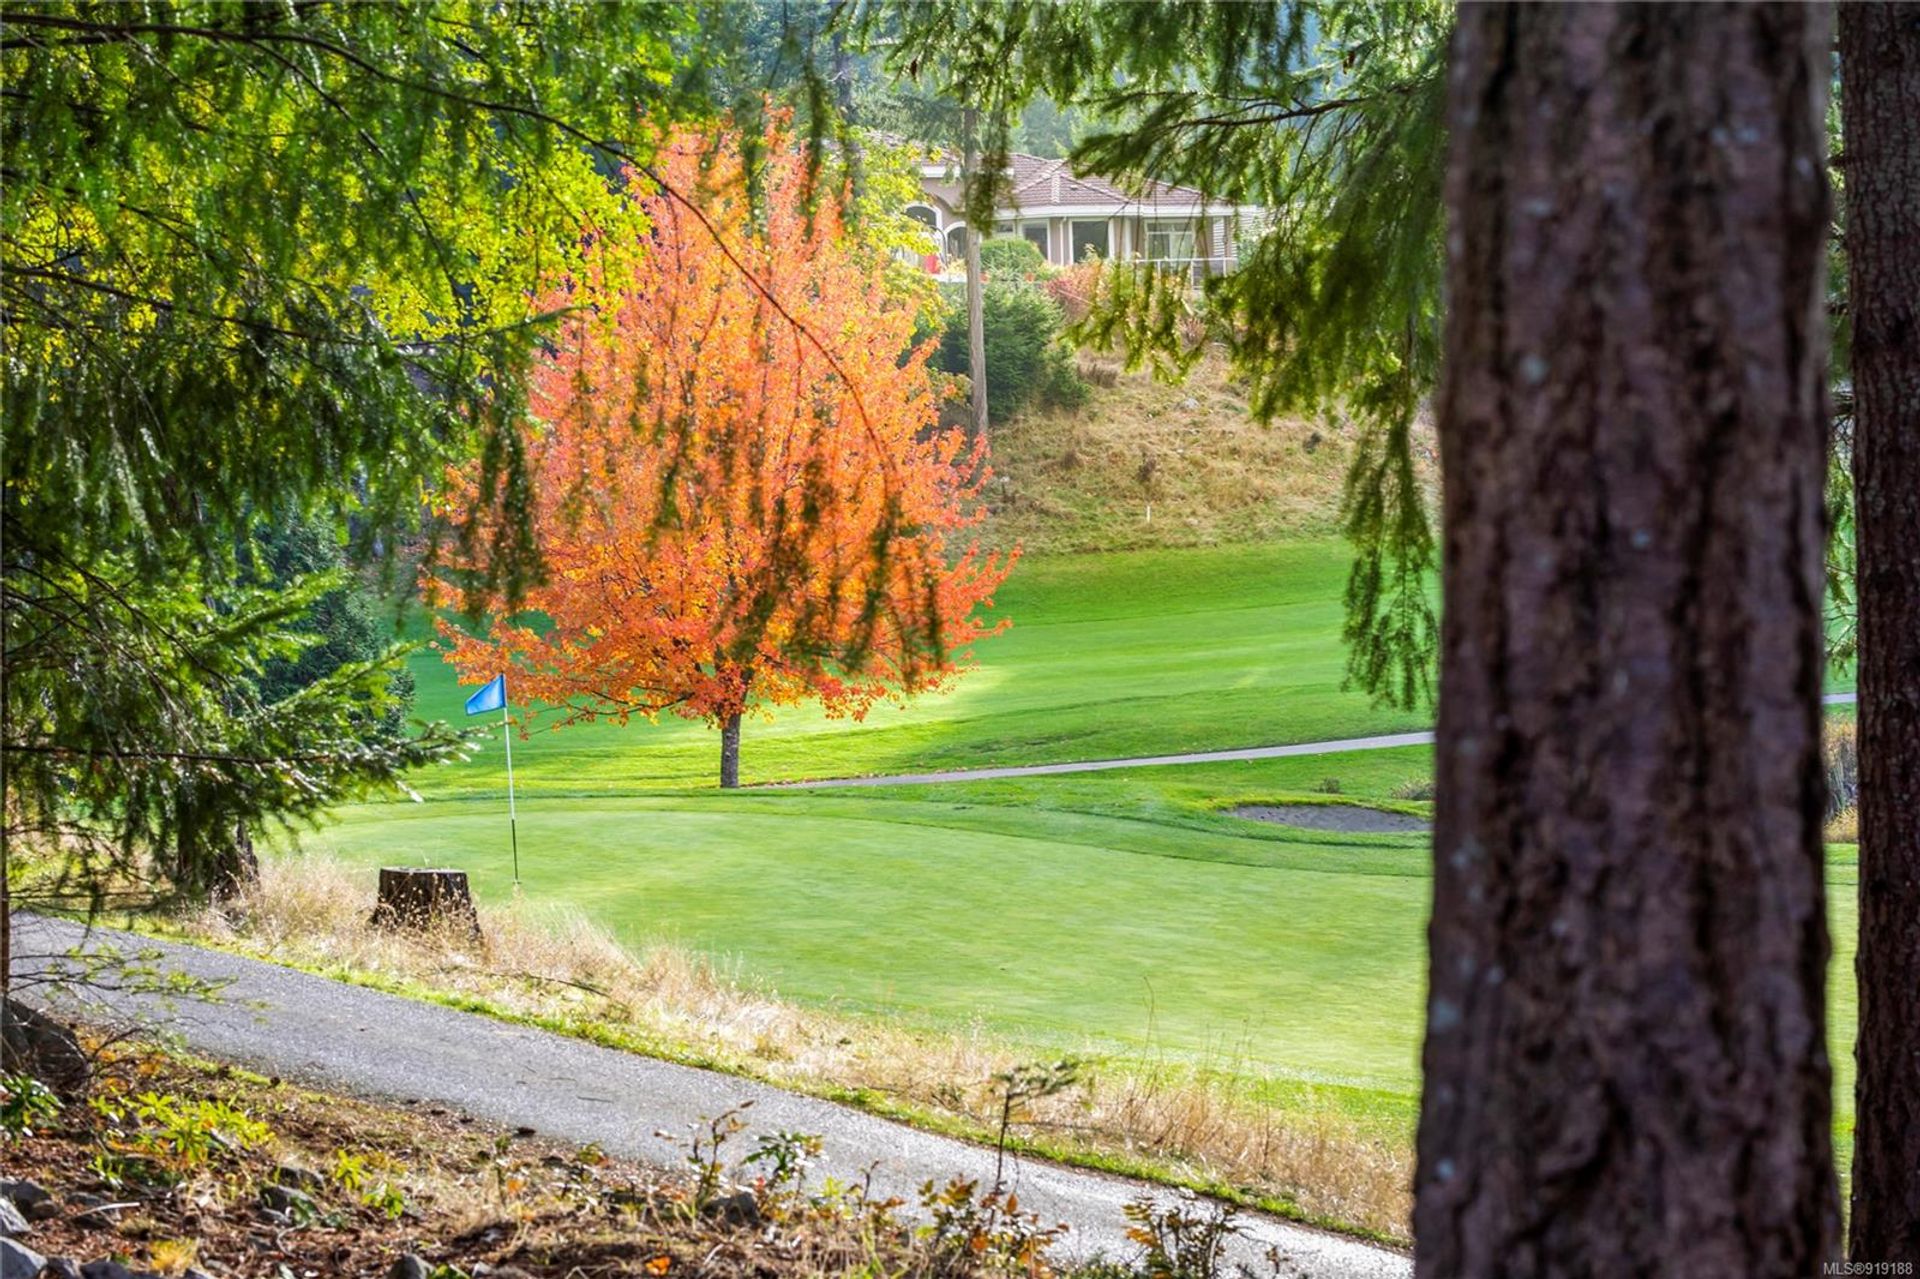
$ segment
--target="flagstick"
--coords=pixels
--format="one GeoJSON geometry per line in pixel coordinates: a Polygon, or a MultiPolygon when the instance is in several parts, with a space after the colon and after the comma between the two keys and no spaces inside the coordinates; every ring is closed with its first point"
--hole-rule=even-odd
{"type": "Polygon", "coordinates": [[[520,882],[517,849],[517,814],[515,802],[511,750],[511,729],[509,713],[503,689],[503,739],[505,743],[507,776],[509,785],[510,829],[513,863],[513,882],[517,889],[520,882]]]}

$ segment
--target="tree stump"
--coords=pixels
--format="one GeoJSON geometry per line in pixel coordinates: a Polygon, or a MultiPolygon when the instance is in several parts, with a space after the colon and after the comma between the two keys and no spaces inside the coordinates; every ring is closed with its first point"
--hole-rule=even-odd
{"type": "Polygon", "coordinates": [[[480,930],[466,872],[449,869],[382,867],[379,874],[378,901],[371,921],[378,927],[421,930],[440,929],[463,930],[478,938],[480,930]]]}

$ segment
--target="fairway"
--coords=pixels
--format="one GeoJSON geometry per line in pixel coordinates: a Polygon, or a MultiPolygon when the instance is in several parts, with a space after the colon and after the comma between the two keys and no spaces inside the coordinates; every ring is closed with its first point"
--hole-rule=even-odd
{"type": "MultiPolygon", "coordinates": [[[[976,1027],[1047,1050],[1198,1061],[1248,1078],[1336,1084],[1349,1108],[1406,1126],[1417,1089],[1428,879],[1426,836],[1301,831],[1226,815],[1234,804],[1360,802],[1425,812],[1394,794],[1431,774],[1430,748],[910,787],[723,793],[712,787],[717,740],[706,727],[677,721],[539,731],[515,744],[524,898],[577,906],[637,947],[663,940],[693,948],[790,998],[942,1028],[976,1027]]],[[[1314,740],[1424,727],[1425,715],[1380,710],[1341,688],[1340,599],[1347,559],[1338,543],[1103,554],[1023,564],[998,600],[1016,626],[979,649],[980,666],[951,693],[849,724],[790,709],[748,725],[744,753],[749,780],[1028,763],[1314,740]]],[[[360,805],[305,842],[358,866],[440,863],[469,870],[482,897],[501,902],[512,894],[498,732],[473,760],[418,778],[426,803],[360,805]]],[[[1853,1021],[1851,848],[1834,849],[1834,1025],[1853,1021]]],[[[457,720],[465,691],[432,653],[415,657],[420,713],[457,720]]],[[[1837,1044],[1838,1109],[1850,1116],[1850,1059],[1837,1044]]]]}
{"type": "MultiPolygon", "coordinates": [[[[771,799],[619,799],[530,803],[523,812],[523,881],[528,897],[578,902],[635,943],[665,938],[732,959],[790,996],[950,1025],[976,1020],[1024,1040],[1072,1050],[1154,1052],[1398,1091],[1411,1087],[1425,885],[1419,844],[1302,845],[1197,833],[1177,855],[1153,848],[1167,833],[1114,817],[1050,812],[1007,823],[1008,811],[960,804],[807,797],[771,799]]],[[[359,813],[328,834],[328,844],[369,865],[396,840],[424,861],[465,865],[498,897],[507,874],[498,813],[463,803],[391,823],[359,813]]]]}
{"type": "MultiPolygon", "coordinates": [[[[1377,798],[1430,770],[1426,749],[938,787],[722,794],[715,787],[717,736],[704,725],[669,720],[536,731],[514,743],[525,897],[576,905],[635,945],[668,940],[700,950],[788,997],[945,1027],[977,1025],[1044,1049],[1170,1056],[1247,1074],[1346,1084],[1400,1112],[1415,1083],[1426,889],[1423,838],[1296,833],[1214,811],[1231,803],[1302,797],[1325,802],[1327,784],[1377,798]]],[[[1092,555],[1023,562],[996,601],[1013,628],[978,648],[979,665],[950,692],[849,723],[790,708],[746,726],[742,773],[750,780],[1061,761],[1314,740],[1424,727],[1425,714],[1382,710],[1341,687],[1345,660],[1339,640],[1347,548],[1332,540],[1092,555]]],[[[362,805],[307,842],[358,865],[439,863],[469,869],[482,896],[501,901],[510,889],[498,731],[473,760],[416,777],[426,803],[362,805]]],[[[420,715],[458,720],[466,690],[431,651],[414,657],[420,715]]]]}
{"type": "MultiPolygon", "coordinates": [[[[864,722],[827,719],[811,708],[778,708],[772,720],[748,718],[741,751],[744,782],[1076,760],[1317,740],[1426,727],[1425,714],[1376,709],[1361,694],[1341,691],[1345,655],[1339,639],[1348,551],[1337,541],[1301,541],[1270,545],[1147,551],[1023,561],[998,594],[994,615],[1012,619],[1011,629],[977,647],[978,666],[942,695],[875,709],[864,722]]],[[[705,725],[663,716],[659,723],[590,724],[548,732],[549,715],[515,749],[516,773],[525,790],[573,794],[631,793],[664,786],[711,786],[717,781],[718,735],[705,725]]],[[[422,773],[413,782],[426,795],[496,794],[504,784],[497,744],[472,762],[422,773]]],[[[466,693],[436,654],[423,651],[410,661],[418,686],[417,715],[459,722],[466,693]]]]}
{"type": "MultiPolygon", "coordinates": [[[[1426,747],[1354,755],[1135,770],[1071,777],[848,792],[534,799],[522,807],[524,894],[529,901],[574,903],[636,945],[667,939],[715,956],[746,979],[767,981],[787,997],[946,1028],[977,1026],[1046,1051],[1175,1058],[1258,1079],[1334,1084],[1341,1107],[1407,1130],[1416,1094],[1428,884],[1425,838],[1294,831],[1221,815],[1214,805],[1278,800],[1326,801],[1312,789],[1335,777],[1347,798],[1377,798],[1430,765],[1426,747]]],[[[482,896],[500,902],[511,896],[502,804],[479,800],[354,809],[311,843],[365,868],[396,859],[468,868],[482,896]]],[[[1850,1127],[1855,869],[1850,845],[1831,850],[1836,1099],[1843,1138],[1850,1127]]]]}

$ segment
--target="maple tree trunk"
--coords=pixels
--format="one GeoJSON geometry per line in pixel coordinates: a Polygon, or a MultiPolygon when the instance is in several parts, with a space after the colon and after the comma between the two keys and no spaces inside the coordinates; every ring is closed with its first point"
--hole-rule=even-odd
{"type": "Polygon", "coordinates": [[[739,762],[742,715],[735,711],[724,719],[721,726],[721,753],[720,786],[727,789],[739,788],[739,762]]]}
{"type": "MultiPolygon", "coordinates": [[[[970,206],[964,230],[967,317],[969,345],[969,372],[971,383],[972,426],[976,436],[985,436],[989,427],[984,332],[984,285],[980,249],[981,240],[970,206]]],[[[969,192],[969,205],[979,162],[978,139],[978,112],[969,106],[963,113],[963,191],[969,192]]]]}
{"type": "Polygon", "coordinates": [[[1414,1221],[1417,1272],[1424,1276],[1816,1275],[1838,1241],[1823,981],[1829,953],[1822,886],[1821,620],[1826,424],[1824,319],[1826,14],[1818,6],[1466,6],[1460,9],[1451,68],[1447,376],[1439,401],[1446,539],[1430,978],[1414,1221]]]}
{"type": "Polygon", "coordinates": [[[1839,26],[1847,193],[1846,232],[1855,406],[1853,456],[1859,625],[1859,922],[1857,964],[1859,1011],[1850,1255],[1857,1261],[1920,1261],[1920,234],[1920,4],[1842,4],[1839,26]]]}

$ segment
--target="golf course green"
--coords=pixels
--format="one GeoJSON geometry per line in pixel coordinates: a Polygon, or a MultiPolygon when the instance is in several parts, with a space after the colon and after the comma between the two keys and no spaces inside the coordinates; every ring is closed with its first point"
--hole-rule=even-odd
{"type": "MultiPolygon", "coordinates": [[[[528,900],[574,904],[636,946],[666,940],[706,953],[791,998],[941,1027],[973,1025],[1048,1049],[1175,1057],[1260,1079],[1338,1084],[1357,1110],[1405,1118],[1416,1093],[1428,876],[1425,835],[1365,835],[1273,825],[1228,814],[1234,805],[1358,802],[1422,814],[1428,747],[919,786],[719,792],[715,735],[701,724],[637,723],[536,731],[514,743],[522,892],[528,900]]],[[[1015,627],[979,648],[979,666],[950,693],[848,723],[793,709],[747,726],[743,773],[750,781],[1116,757],[1358,736],[1423,727],[1424,715],[1379,709],[1341,687],[1344,548],[1324,541],[1116,554],[1022,563],[997,601],[1015,627]]],[[[471,760],[418,778],[424,802],[358,805],[305,841],[354,865],[429,864],[466,868],[485,899],[512,892],[502,751],[497,736],[471,760]]],[[[1835,902],[1834,1025],[1852,1025],[1852,848],[1831,850],[1835,902]]],[[[464,690],[432,653],[414,659],[421,715],[458,719],[464,690]]]]}

